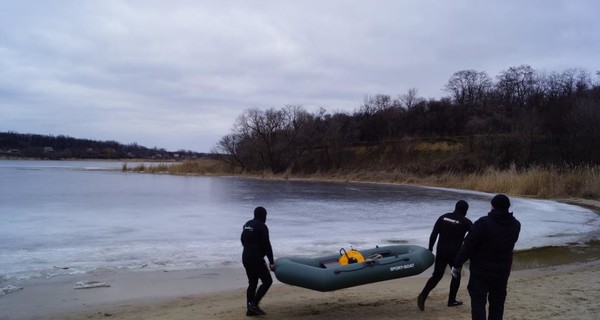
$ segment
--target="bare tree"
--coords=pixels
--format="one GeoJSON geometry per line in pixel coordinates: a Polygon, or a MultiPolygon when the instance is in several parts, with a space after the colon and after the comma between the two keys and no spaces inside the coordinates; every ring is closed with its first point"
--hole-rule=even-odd
{"type": "Polygon", "coordinates": [[[546,98],[546,101],[551,101],[559,99],[567,99],[572,98],[577,94],[589,89],[593,86],[590,74],[586,71],[582,69],[571,68],[566,70],[561,73],[553,72],[548,75],[544,75],[540,74],[538,77],[541,90],[546,98]]]}
{"type": "Polygon", "coordinates": [[[229,165],[232,170],[237,166],[240,166],[243,171],[246,167],[244,159],[240,157],[240,146],[241,146],[243,137],[240,134],[231,133],[222,137],[216,145],[211,149],[211,153],[215,154],[218,160],[222,161],[229,165]]]}
{"type": "Polygon", "coordinates": [[[416,88],[410,88],[406,93],[399,96],[399,100],[402,106],[403,106],[407,109],[410,109],[423,100],[423,99],[418,97],[418,89],[416,88]]]}
{"type": "Polygon", "coordinates": [[[522,65],[518,67],[512,67],[507,70],[500,73],[497,77],[496,89],[501,101],[509,115],[513,114],[514,109],[526,106],[529,98],[536,92],[536,73],[530,65],[522,65]]]}
{"type": "Polygon", "coordinates": [[[357,113],[358,114],[366,116],[370,116],[374,114],[379,112],[384,111],[394,106],[393,101],[389,95],[377,94],[373,96],[368,95],[364,97],[364,101],[357,113]]]}
{"type": "Polygon", "coordinates": [[[243,147],[245,155],[249,158],[255,158],[259,159],[260,164],[257,169],[269,169],[275,171],[280,171],[285,169],[292,164],[296,154],[295,150],[296,142],[302,129],[309,115],[301,106],[287,106],[279,111],[272,108],[266,110],[252,109],[248,109],[239,116],[234,127],[234,131],[242,137],[242,140],[247,142],[243,147]]]}
{"type": "Polygon", "coordinates": [[[566,155],[572,159],[568,160],[579,162],[600,163],[600,126],[597,124],[600,123],[600,94],[597,94],[595,98],[587,98],[577,101],[569,116],[568,127],[569,134],[568,135],[566,155]]]}
{"type": "Polygon", "coordinates": [[[483,105],[484,101],[492,87],[492,81],[486,72],[478,72],[474,70],[463,70],[453,74],[446,85],[444,87],[445,91],[451,93],[453,99],[457,104],[469,107],[483,105]]]}
{"type": "Polygon", "coordinates": [[[257,109],[248,109],[241,114],[236,121],[234,128],[235,132],[237,132],[246,140],[250,142],[254,149],[254,153],[260,158],[261,165],[261,169],[273,168],[273,163],[275,155],[274,147],[277,130],[281,128],[284,117],[282,113],[272,109],[264,111],[257,109]]]}

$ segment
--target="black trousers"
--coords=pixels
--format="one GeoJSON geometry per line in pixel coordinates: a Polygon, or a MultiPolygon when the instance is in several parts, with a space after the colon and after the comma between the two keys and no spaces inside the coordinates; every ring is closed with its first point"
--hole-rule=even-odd
{"type": "Polygon", "coordinates": [[[260,261],[252,262],[244,262],[244,265],[248,279],[247,298],[247,304],[253,303],[257,306],[261,300],[265,295],[272,284],[273,281],[271,275],[267,266],[264,260],[260,261]],[[257,291],[257,289],[259,278],[261,282],[260,288],[259,286],[257,291]]]}
{"type": "Polygon", "coordinates": [[[489,302],[489,311],[488,320],[500,320],[503,318],[504,306],[507,293],[507,286],[508,278],[504,279],[490,279],[488,278],[475,276],[471,274],[468,285],[468,289],[471,299],[471,312],[473,320],[486,320],[486,302],[489,302]]]}
{"type": "MultiPolygon", "coordinates": [[[[454,261],[455,257],[455,254],[441,254],[439,252],[435,259],[435,262],[433,274],[427,282],[421,294],[425,299],[428,295],[435,287],[443,277],[447,266],[451,267],[451,265],[454,261]]],[[[450,284],[449,296],[448,297],[448,302],[452,302],[456,301],[457,294],[460,284],[460,272],[458,278],[452,277],[450,284]]]]}

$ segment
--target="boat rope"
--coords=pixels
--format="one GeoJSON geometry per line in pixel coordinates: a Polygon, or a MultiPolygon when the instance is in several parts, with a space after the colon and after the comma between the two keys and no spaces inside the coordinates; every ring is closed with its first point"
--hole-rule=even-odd
{"type": "Polygon", "coordinates": [[[406,257],[404,258],[393,261],[385,263],[377,263],[380,265],[386,265],[395,263],[403,261],[406,262],[410,261],[410,258],[406,257]]]}
{"type": "Polygon", "coordinates": [[[340,251],[340,257],[337,262],[341,265],[345,265],[364,262],[365,260],[362,254],[356,250],[352,249],[348,252],[343,248],[341,248],[340,251]]]}
{"type": "Polygon", "coordinates": [[[336,270],[335,269],[334,274],[339,274],[345,272],[351,272],[361,270],[367,267],[373,266],[376,265],[387,265],[392,264],[403,261],[407,262],[411,259],[407,258],[403,258],[401,259],[400,259],[385,263],[381,263],[377,260],[365,260],[360,268],[356,268],[347,270],[336,270]]]}

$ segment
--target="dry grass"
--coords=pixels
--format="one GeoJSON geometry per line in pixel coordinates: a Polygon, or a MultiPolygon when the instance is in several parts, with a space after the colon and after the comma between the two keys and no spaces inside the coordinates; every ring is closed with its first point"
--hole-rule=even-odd
{"type": "Polygon", "coordinates": [[[458,143],[451,143],[447,141],[442,141],[438,142],[433,143],[429,142],[425,142],[417,143],[413,148],[418,151],[439,152],[452,152],[457,151],[463,148],[463,145],[458,143]]]}
{"type": "Polygon", "coordinates": [[[164,163],[144,163],[131,167],[127,163],[123,164],[122,171],[128,171],[158,174],[161,173],[165,174],[182,175],[221,175],[228,171],[227,170],[226,166],[221,162],[209,159],[202,159],[198,160],[186,160],[182,162],[164,163]]]}
{"type": "Polygon", "coordinates": [[[593,199],[600,199],[600,166],[580,166],[578,167],[551,168],[535,167],[524,170],[518,170],[513,167],[507,170],[502,171],[490,169],[484,172],[466,175],[458,174],[445,174],[436,181],[436,185],[462,189],[477,190],[479,191],[546,198],[567,198],[571,197],[593,199]]]}
{"type": "Polygon", "coordinates": [[[569,198],[600,199],[600,166],[586,166],[555,168],[534,167],[529,169],[517,170],[514,166],[507,170],[490,169],[480,173],[466,174],[449,172],[441,175],[419,176],[403,170],[380,171],[338,172],[312,175],[308,178],[323,180],[350,181],[365,181],[422,185],[481,191],[493,193],[502,193],[519,196],[528,196],[540,198],[569,198]]]}
{"type": "MultiPolygon", "coordinates": [[[[275,174],[268,170],[254,173],[244,173],[236,172],[235,175],[268,179],[301,179],[348,182],[353,181],[410,184],[433,186],[480,191],[494,193],[502,193],[519,196],[528,196],[540,198],[569,198],[600,199],[600,166],[594,165],[589,166],[537,167],[519,170],[514,166],[506,170],[489,169],[483,172],[468,174],[449,172],[440,175],[418,176],[406,170],[397,169],[391,170],[365,170],[321,172],[309,175],[294,175],[290,169],[280,174],[275,174]]],[[[122,170],[127,171],[153,173],[161,173],[181,175],[230,175],[235,174],[227,166],[215,160],[201,159],[203,160],[191,160],[178,163],[162,163],[150,165],[141,164],[131,168],[124,164],[122,170]]]]}

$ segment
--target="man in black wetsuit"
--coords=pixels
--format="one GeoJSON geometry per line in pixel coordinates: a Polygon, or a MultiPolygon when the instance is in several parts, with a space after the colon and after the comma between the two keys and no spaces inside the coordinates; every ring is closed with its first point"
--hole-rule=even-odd
{"type": "Polygon", "coordinates": [[[513,249],[518,239],[521,227],[520,222],[508,210],[510,206],[510,199],[504,195],[495,195],[491,201],[492,209],[487,215],[479,219],[474,223],[461,248],[453,265],[452,274],[455,275],[466,260],[470,260],[470,277],[468,285],[468,289],[471,299],[471,312],[473,320],[486,320],[486,302],[489,302],[489,320],[501,320],[503,316],[507,284],[511,269],[513,257],[513,249]]]}
{"type": "Polygon", "coordinates": [[[267,292],[273,281],[271,276],[269,270],[274,271],[274,262],[273,253],[269,237],[269,231],[265,223],[267,212],[265,208],[261,207],[257,207],[254,211],[254,219],[248,221],[244,224],[241,239],[244,248],[242,258],[243,263],[248,279],[249,284],[247,290],[247,309],[246,316],[264,315],[265,313],[258,305],[261,300],[267,292]],[[268,269],[264,259],[265,255],[269,261],[269,267],[268,269]],[[259,278],[262,284],[257,288],[259,278]]]}
{"type": "MultiPolygon", "coordinates": [[[[420,310],[423,311],[426,299],[431,290],[437,285],[442,278],[447,265],[451,267],[461,246],[466,233],[470,230],[472,223],[466,216],[467,211],[469,207],[467,202],[461,199],[456,203],[454,212],[444,214],[438,218],[434,226],[430,237],[428,250],[432,251],[437,238],[439,238],[436,250],[436,254],[434,270],[432,275],[419,295],[417,299],[417,304],[420,310]]],[[[460,285],[460,274],[459,277],[451,279],[448,303],[448,307],[462,305],[462,302],[455,299],[460,285]]]]}

